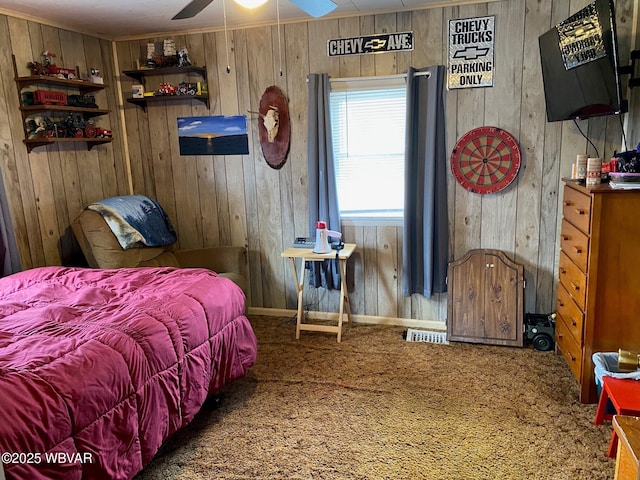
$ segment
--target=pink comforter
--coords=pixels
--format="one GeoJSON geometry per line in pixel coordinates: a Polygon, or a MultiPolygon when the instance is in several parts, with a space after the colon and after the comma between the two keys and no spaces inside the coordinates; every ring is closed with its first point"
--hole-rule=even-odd
{"type": "Polygon", "coordinates": [[[229,280],[207,270],[162,268],[100,270],[47,267],[22,272],[0,280],[0,451],[7,479],[130,479],[148,463],[166,438],[191,421],[207,397],[227,383],[244,375],[255,360],[257,349],[255,335],[244,313],[245,299],[241,290],[229,280]]]}

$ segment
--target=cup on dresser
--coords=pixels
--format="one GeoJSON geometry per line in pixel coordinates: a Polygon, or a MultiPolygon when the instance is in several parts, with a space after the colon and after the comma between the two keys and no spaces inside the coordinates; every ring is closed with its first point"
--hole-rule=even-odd
{"type": "Polygon", "coordinates": [[[587,160],[586,182],[586,186],[593,186],[597,185],[601,183],[602,159],[592,157],[587,160]]]}
{"type": "Polygon", "coordinates": [[[576,161],[576,177],[574,178],[581,179],[585,179],[587,171],[587,162],[588,158],[587,155],[579,154],[576,161]]]}

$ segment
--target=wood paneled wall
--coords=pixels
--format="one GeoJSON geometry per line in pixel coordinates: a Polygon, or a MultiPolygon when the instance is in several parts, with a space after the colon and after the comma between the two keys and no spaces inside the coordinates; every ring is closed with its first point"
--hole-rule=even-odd
{"type": "Polygon", "coordinates": [[[113,86],[95,94],[99,107],[112,110],[110,114],[97,119],[97,124],[114,130],[113,144],[97,146],[88,152],[85,144],[59,144],[47,147],[37,147],[29,154],[23,142],[24,132],[12,60],[14,54],[19,76],[31,75],[26,63],[33,60],[42,61],[42,52],[48,50],[57,53],[55,64],[71,68],[79,67],[80,72],[86,73],[91,67],[100,68],[106,83],[112,83],[115,77],[111,42],[0,14],[0,40],[5,47],[0,52],[0,89],[4,101],[0,102],[0,166],[10,211],[3,213],[11,218],[23,269],[46,265],[77,264],[83,259],[68,226],[87,203],[109,196],[128,193],[126,169],[116,91],[113,86]]]}
{"type": "MultiPolygon", "coordinates": [[[[199,102],[155,103],[145,110],[126,102],[117,104],[116,88],[108,89],[105,100],[114,112],[123,107],[126,130],[120,125],[118,114],[109,116],[114,135],[126,143],[126,151],[118,141],[90,152],[52,147],[26,155],[13,81],[5,67],[0,74],[10,122],[0,130],[3,139],[2,169],[25,267],[57,263],[63,259],[58,242],[66,235],[69,220],[86,202],[110,195],[127,193],[127,178],[130,173],[134,193],[156,197],[174,221],[182,248],[227,244],[248,246],[252,307],[295,309],[295,290],[290,266],[279,254],[297,236],[308,234],[306,133],[307,97],[306,75],[325,71],[334,77],[372,76],[401,73],[409,66],[420,67],[446,63],[449,19],[496,15],[494,87],[447,91],[447,139],[450,151],[459,137],[472,128],[488,125],[504,128],[519,139],[525,163],[514,186],[498,195],[480,196],[465,191],[449,176],[450,258],[457,259],[473,248],[498,248],[523,265],[526,273],[525,311],[546,312],[554,310],[554,282],[558,251],[560,178],[568,175],[577,153],[596,153],[572,122],[546,123],[537,36],[588,2],[584,0],[508,0],[470,5],[336,19],[324,19],[281,25],[280,49],[277,26],[251,28],[221,32],[174,35],[115,42],[114,68],[111,49],[104,41],[0,16],[0,38],[8,38],[22,65],[45,49],[63,51],[66,63],[100,67],[113,87],[121,86],[122,97],[129,97],[133,80],[117,72],[134,68],[136,59],[144,57],[147,42],[172,38],[178,47],[187,46],[193,63],[207,66],[210,108],[199,102]],[[179,156],[176,117],[219,115],[248,115],[250,154],[245,156],[179,156]],[[276,85],[288,95],[291,121],[291,148],[286,165],[280,170],[271,169],[263,159],[259,143],[257,110],[261,95],[269,85],[276,85]],[[413,30],[415,49],[411,52],[331,58],[326,55],[326,41],[331,38],[413,30]]],[[[426,299],[419,295],[406,298],[401,295],[401,228],[393,226],[344,226],[345,241],[358,243],[358,250],[349,266],[352,312],[370,316],[445,321],[447,294],[426,299]]],[[[618,117],[594,119],[578,123],[605,159],[621,147],[621,126],[618,117]]],[[[628,63],[633,19],[633,0],[616,0],[622,64],[628,63]]],[[[330,312],[337,307],[338,294],[320,289],[307,295],[312,308],[330,312]]],[[[147,89],[162,80],[177,83],[183,79],[178,76],[147,79],[147,89]]],[[[640,116],[637,112],[629,120],[637,133],[640,116]]],[[[7,54],[2,52],[0,61],[6,66],[7,54]]],[[[639,139],[629,139],[629,149],[639,139]]]]}

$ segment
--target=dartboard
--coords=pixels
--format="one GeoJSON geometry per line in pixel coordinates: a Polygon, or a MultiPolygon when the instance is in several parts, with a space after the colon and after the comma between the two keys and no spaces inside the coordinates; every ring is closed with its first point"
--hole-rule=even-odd
{"type": "Polygon", "coordinates": [[[451,166],[452,172],[459,184],[469,191],[480,194],[496,193],[504,189],[517,177],[521,164],[521,151],[515,138],[506,131],[496,127],[479,127],[468,132],[459,139],[454,148],[451,157],[451,166]]]}

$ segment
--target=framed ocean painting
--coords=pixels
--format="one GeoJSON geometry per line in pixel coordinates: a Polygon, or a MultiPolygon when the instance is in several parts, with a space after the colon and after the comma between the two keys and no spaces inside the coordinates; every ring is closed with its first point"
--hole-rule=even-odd
{"type": "Polygon", "coordinates": [[[249,153],[248,146],[247,121],[245,116],[239,115],[237,116],[213,116],[181,117],[177,118],[179,140],[180,155],[244,155],[249,153]]]}

